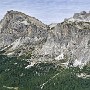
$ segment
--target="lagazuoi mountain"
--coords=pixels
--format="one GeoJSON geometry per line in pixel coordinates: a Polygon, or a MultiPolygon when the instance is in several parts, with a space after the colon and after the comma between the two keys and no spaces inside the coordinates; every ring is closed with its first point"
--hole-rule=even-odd
{"type": "Polygon", "coordinates": [[[90,61],[90,13],[88,13],[84,11],[80,13],[75,13],[74,16],[68,19],[65,19],[63,22],[55,24],[46,25],[37,19],[33,17],[26,15],[23,13],[16,11],[10,10],[12,11],[8,11],[4,17],[0,22],[0,48],[2,53],[9,56],[26,56],[32,61],[38,62],[53,61],[58,61],[62,62],[63,65],[68,66],[68,65],[75,66],[79,66],[81,67],[86,64],[90,61]],[[30,59],[29,57],[30,55],[30,59]]]}
{"type": "Polygon", "coordinates": [[[84,11],[80,13],[75,13],[73,17],[64,20],[63,22],[59,23],[53,23],[49,25],[46,25],[37,19],[20,12],[11,10],[12,11],[8,11],[4,17],[0,22],[0,90],[51,90],[90,90],[90,39],[90,13],[88,13],[84,11]]]}

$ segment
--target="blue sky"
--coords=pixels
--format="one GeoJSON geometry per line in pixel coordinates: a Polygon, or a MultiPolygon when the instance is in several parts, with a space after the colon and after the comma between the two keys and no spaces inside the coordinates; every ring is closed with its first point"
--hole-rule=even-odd
{"type": "Polygon", "coordinates": [[[84,11],[89,11],[90,9],[90,0],[0,0],[0,19],[2,19],[5,13],[10,10],[15,10],[23,12],[31,16],[35,17],[40,20],[44,23],[47,24],[60,22],[64,20],[64,18],[68,18],[72,16],[74,16],[72,15],[76,12],[80,12],[86,10],[84,11]]]}

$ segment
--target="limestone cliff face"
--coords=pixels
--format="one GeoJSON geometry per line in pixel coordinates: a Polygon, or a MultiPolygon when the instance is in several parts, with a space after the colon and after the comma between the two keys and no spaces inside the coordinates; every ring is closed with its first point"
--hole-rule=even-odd
{"type": "MultiPolygon", "coordinates": [[[[1,21],[0,24],[0,48],[3,48],[4,51],[5,49],[7,54],[11,54],[13,52],[18,50],[18,52],[25,51],[29,51],[30,49],[32,50],[36,46],[40,44],[44,44],[43,43],[46,39],[48,34],[47,33],[47,25],[43,24],[42,22],[37,19],[33,18],[35,17],[31,17],[27,15],[26,15],[23,13],[16,11],[11,10],[10,12],[9,10],[1,21]]],[[[16,52],[13,54],[17,54],[16,52]]]]}
{"type": "Polygon", "coordinates": [[[5,50],[4,54],[10,55],[14,55],[18,56],[31,52],[31,60],[42,61],[61,61],[66,65],[78,66],[82,66],[86,64],[86,63],[90,61],[90,21],[89,23],[90,18],[90,14],[84,11],[80,13],[76,13],[72,18],[66,19],[65,20],[65,21],[61,23],[48,25],[48,26],[44,24],[40,21],[23,13],[15,11],[8,11],[7,13],[1,21],[0,24],[0,45],[1,51],[5,50]]]}
{"type": "Polygon", "coordinates": [[[67,57],[69,61],[66,62],[69,62],[72,66],[72,63],[74,63],[73,65],[76,66],[81,65],[81,66],[87,63],[88,60],[89,62],[90,58],[90,22],[73,22],[65,21],[61,23],[56,25],[48,34],[48,36],[47,40],[43,46],[41,50],[40,56],[42,53],[45,57],[46,54],[46,56],[48,55],[56,60],[59,60],[64,58],[67,57]]]}
{"type": "Polygon", "coordinates": [[[48,32],[48,36],[46,42],[45,42],[40,50],[34,52],[37,52],[36,57],[37,55],[36,59],[38,56],[38,60],[42,60],[40,61],[47,60],[45,61],[49,60],[62,61],[64,65],[78,66],[82,67],[84,65],[88,62],[90,61],[90,22],[86,20],[90,15],[89,13],[85,13],[84,16],[85,17],[84,20],[83,20],[78,17],[83,17],[81,16],[83,12],[78,14],[81,15],[76,18],[78,19],[75,19],[75,14],[73,18],[74,20],[75,21],[70,20],[70,18],[61,23],[56,24],[52,25],[53,26],[55,27],[51,27],[51,24],[50,26],[50,30],[48,32]],[[63,60],[66,59],[65,61],[63,60]]]}

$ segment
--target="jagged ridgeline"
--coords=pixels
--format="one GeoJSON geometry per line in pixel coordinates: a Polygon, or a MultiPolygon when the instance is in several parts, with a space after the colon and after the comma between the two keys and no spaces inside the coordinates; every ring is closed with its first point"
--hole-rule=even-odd
{"type": "Polygon", "coordinates": [[[4,17],[0,22],[0,90],[10,90],[8,89],[15,90],[65,90],[90,90],[90,63],[89,65],[90,59],[90,14],[88,11],[88,13],[84,11],[80,13],[75,13],[73,17],[64,20],[63,22],[59,23],[53,23],[49,25],[46,25],[37,19],[33,17],[27,15],[21,12],[10,10],[12,11],[8,11],[4,17]]]}
{"type": "Polygon", "coordinates": [[[48,25],[46,25],[37,19],[20,12],[11,10],[12,11],[8,11],[0,23],[0,51],[3,52],[4,55],[13,56],[21,56],[26,57],[32,61],[38,62],[53,61],[60,61],[65,66],[69,65],[74,66],[74,67],[79,66],[80,68],[87,64],[90,60],[90,13],[88,13],[84,11],[80,13],[75,13],[74,16],[68,19],[66,19],[61,23],[55,23],[48,25]]]}

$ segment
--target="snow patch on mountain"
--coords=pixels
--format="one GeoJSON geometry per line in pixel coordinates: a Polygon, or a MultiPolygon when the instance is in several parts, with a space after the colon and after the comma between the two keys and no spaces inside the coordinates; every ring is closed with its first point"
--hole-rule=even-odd
{"type": "Polygon", "coordinates": [[[58,56],[54,58],[56,59],[54,60],[60,60],[64,59],[64,54],[63,53],[58,56]]]}
{"type": "Polygon", "coordinates": [[[28,69],[35,65],[36,63],[34,61],[29,64],[31,65],[28,65],[24,68],[27,69],[28,69]]]}

